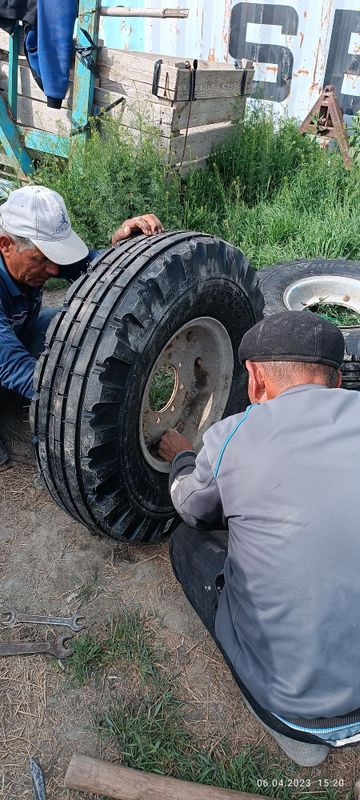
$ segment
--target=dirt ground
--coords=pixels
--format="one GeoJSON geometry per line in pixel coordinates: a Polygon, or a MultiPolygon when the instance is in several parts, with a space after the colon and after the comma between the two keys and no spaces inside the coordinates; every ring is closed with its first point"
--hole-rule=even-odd
{"type": "MultiPolygon", "coordinates": [[[[189,709],[187,724],[199,740],[210,748],[225,741],[234,754],[247,744],[262,744],[280,764],[286,777],[289,763],[247,710],[234,683],[214,645],[183,596],[171,573],[166,542],[156,546],[130,546],[95,537],[60,510],[40,484],[31,449],[27,410],[20,400],[0,407],[0,434],[13,454],[10,468],[0,474],[0,606],[3,611],[12,606],[22,610],[70,615],[80,606],[90,632],[100,632],[126,608],[139,608],[149,616],[155,639],[170,653],[164,668],[176,674],[179,690],[189,709]]],[[[23,658],[3,658],[0,662],[0,797],[6,800],[32,798],[28,762],[29,756],[35,756],[45,772],[49,800],[74,800],[84,796],[63,788],[64,774],[73,752],[115,758],[117,754],[105,749],[94,733],[93,716],[110,694],[121,697],[122,675],[112,676],[112,682],[75,688],[69,684],[66,672],[59,661],[42,655],[23,658]]],[[[334,753],[317,769],[299,769],[295,776],[314,780],[313,791],[317,788],[317,778],[344,779],[347,788],[353,787],[360,774],[359,752],[356,748],[334,753]]],[[[0,627],[0,639],[43,638],[43,632],[19,627],[9,631],[0,627]]],[[[58,303],[58,294],[51,293],[50,304],[58,303]]]]}

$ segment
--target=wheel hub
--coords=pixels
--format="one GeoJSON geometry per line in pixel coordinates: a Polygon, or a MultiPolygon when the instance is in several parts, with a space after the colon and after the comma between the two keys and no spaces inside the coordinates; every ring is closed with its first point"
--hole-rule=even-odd
{"type": "Polygon", "coordinates": [[[200,449],[203,434],[213,423],[222,417],[228,400],[232,382],[234,364],[232,343],[226,329],[218,320],[208,317],[199,317],[185,324],[169,341],[162,351],[154,364],[146,384],[141,405],[139,427],[141,449],[146,460],[157,471],[168,472],[170,468],[157,454],[157,445],[163,433],[170,428],[175,428],[192,442],[196,452],[200,449]],[[169,382],[168,390],[162,406],[158,407],[154,401],[154,386],[158,384],[162,374],[169,382]]]}

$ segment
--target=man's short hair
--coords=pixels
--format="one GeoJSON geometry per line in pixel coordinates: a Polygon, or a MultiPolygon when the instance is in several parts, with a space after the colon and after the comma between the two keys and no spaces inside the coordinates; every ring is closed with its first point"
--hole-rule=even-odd
{"type": "Polygon", "coordinates": [[[23,237],[18,236],[12,233],[7,232],[3,227],[0,227],[0,236],[6,236],[14,242],[17,252],[21,252],[27,249],[35,250],[36,246],[28,239],[23,237]]]}
{"type": "Polygon", "coordinates": [[[329,388],[336,388],[338,377],[338,370],[328,365],[304,362],[276,361],[256,362],[256,363],[261,365],[265,373],[275,384],[282,392],[295,385],[299,382],[312,384],[316,378],[329,388]]]}

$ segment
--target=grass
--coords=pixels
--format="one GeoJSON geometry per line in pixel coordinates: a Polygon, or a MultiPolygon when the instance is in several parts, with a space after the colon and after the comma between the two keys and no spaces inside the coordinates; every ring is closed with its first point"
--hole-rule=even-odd
{"type": "Polygon", "coordinates": [[[128,134],[115,121],[105,117],[100,131],[94,126],[86,144],[84,158],[81,149],[74,147],[69,160],[58,159],[52,156],[43,159],[35,175],[35,181],[49,186],[62,194],[77,233],[84,239],[89,247],[104,247],[110,245],[111,235],[125,219],[148,211],[156,213],[169,227],[177,225],[181,217],[180,200],[180,182],[176,175],[168,171],[165,158],[158,145],[158,138],[152,129],[144,129],[139,145],[134,144],[128,134]]]}
{"type": "Polygon", "coordinates": [[[129,767],[186,780],[289,800],[306,796],[307,800],[334,800],[346,795],[330,790],[318,789],[315,777],[307,786],[305,777],[302,784],[294,764],[288,763],[285,772],[282,764],[269,757],[265,750],[248,746],[234,758],[228,755],[224,746],[206,748],[191,735],[185,724],[186,708],[176,697],[176,682],[171,675],[159,669],[159,663],[164,662],[164,654],[160,655],[153,644],[143,620],[137,613],[127,613],[115,626],[107,639],[101,643],[101,651],[108,654],[101,664],[108,666],[113,659],[123,658],[124,670],[135,663],[139,671],[146,679],[142,684],[141,692],[137,689],[125,703],[113,702],[95,721],[100,738],[111,743],[116,749],[121,763],[129,767]],[[303,786],[303,792],[295,792],[298,786],[303,786]]]}
{"type": "Polygon", "coordinates": [[[149,391],[149,404],[152,411],[157,412],[161,411],[167,404],[172,396],[176,383],[176,379],[174,367],[170,365],[166,365],[157,371],[152,380],[149,391]]]}
{"type": "Polygon", "coordinates": [[[308,306],[307,309],[327,319],[339,327],[343,326],[350,327],[355,327],[360,325],[360,314],[359,314],[351,309],[346,308],[336,304],[324,303],[319,303],[312,306],[308,306]]]}
{"type": "Polygon", "coordinates": [[[137,671],[142,681],[153,674],[152,653],[144,629],[144,625],[137,611],[124,614],[119,622],[112,624],[109,634],[105,638],[99,639],[94,635],[88,634],[81,634],[73,642],[73,654],[67,661],[68,674],[72,682],[79,685],[83,685],[92,677],[114,665],[115,661],[122,660],[127,667],[131,667],[137,671]]]}
{"type": "Polygon", "coordinates": [[[61,289],[66,289],[70,286],[70,282],[68,280],[59,278],[49,278],[46,282],[43,288],[47,291],[53,291],[61,289]]]}
{"type": "Polygon", "coordinates": [[[218,235],[241,248],[256,268],[283,260],[318,257],[360,259],[360,227],[358,223],[358,210],[360,203],[360,167],[357,162],[347,172],[339,154],[325,152],[309,137],[301,136],[295,123],[287,118],[276,124],[269,114],[257,109],[243,123],[234,126],[229,141],[213,153],[206,168],[192,173],[184,182],[173,172],[169,171],[155,131],[144,127],[139,143],[135,144],[113,119],[105,119],[101,132],[94,127],[85,148],[85,159],[80,158],[79,150],[75,147],[69,161],[49,157],[42,162],[35,175],[35,180],[50,186],[63,194],[75,228],[91,248],[109,245],[111,234],[127,217],[148,211],[156,213],[162,220],[166,228],[188,228],[218,235]]]}

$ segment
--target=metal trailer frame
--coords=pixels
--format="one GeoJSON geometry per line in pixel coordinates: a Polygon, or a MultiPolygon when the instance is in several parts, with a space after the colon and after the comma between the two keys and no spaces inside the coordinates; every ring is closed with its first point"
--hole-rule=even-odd
{"type": "Polygon", "coordinates": [[[100,16],[175,18],[186,18],[189,13],[187,9],[148,9],[128,8],[121,6],[101,7],[101,0],[79,0],[79,10],[77,22],[76,53],[85,54],[85,58],[75,58],[73,93],[71,123],[71,133],[66,136],[39,130],[17,124],[18,67],[20,27],[18,22],[9,40],[9,62],[8,93],[7,104],[0,95],[0,140],[10,164],[22,178],[31,175],[33,168],[33,162],[27,150],[60,156],[66,158],[69,153],[72,141],[80,142],[86,139],[89,119],[93,106],[96,57],[99,35],[100,16]]]}

